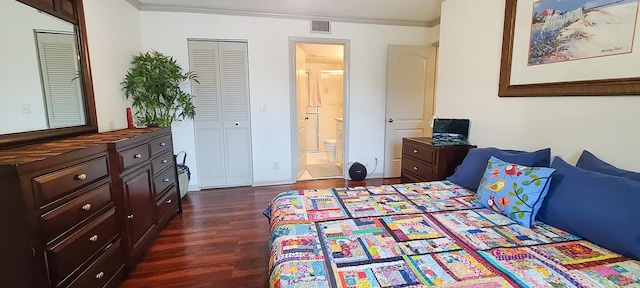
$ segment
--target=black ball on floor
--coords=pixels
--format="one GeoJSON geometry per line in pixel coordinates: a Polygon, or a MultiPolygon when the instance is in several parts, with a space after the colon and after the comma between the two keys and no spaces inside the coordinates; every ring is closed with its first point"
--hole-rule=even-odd
{"type": "Polygon", "coordinates": [[[367,175],[367,171],[365,166],[358,162],[354,162],[349,169],[349,175],[351,179],[352,180],[357,181],[361,181],[365,179],[367,175]]]}

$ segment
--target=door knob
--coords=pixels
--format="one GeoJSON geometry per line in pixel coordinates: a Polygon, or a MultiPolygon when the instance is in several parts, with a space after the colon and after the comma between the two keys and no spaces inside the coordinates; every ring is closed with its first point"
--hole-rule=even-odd
{"type": "Polygon", "coordinates": [[[234,124],[235,126],[239,126],[241,124],[239,122],[235,122],[234,124]]]}
{"type": "Polygon", "coordinates": [[[394,122],[395,121],[391,118],[389,118],[388,121],[390,123],[394,122]]]}
{"type": "Polygon", "coordinates": [[[305,117],[305,120],[309,120],[309,117],[305,117]]]}

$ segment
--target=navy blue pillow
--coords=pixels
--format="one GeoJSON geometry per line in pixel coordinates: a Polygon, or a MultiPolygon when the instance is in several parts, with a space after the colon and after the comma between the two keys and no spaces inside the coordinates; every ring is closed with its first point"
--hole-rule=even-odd
{"type": "Polygon", "coordinates": [[[492,156],[500,159],[504,161],[530,167],[548,167],[550,160],[550,148],[539,150],[534,152],[530,152],[513,150],[505,150],[491,147],[489,148],[483,148],[471,149],[461,164],[456,169],[453,175],[446,179],[458,185],[473,191],[477,190],[486,168],[489,160],[492,156]]]}
{"type": "Polygon", "coordinates": [[[614,176],[618,176],[630,179],[636,181],[640,181],[640,173],[626,170],[618,168],[601,160],[587,150],[584,150],[581,155],[576,165],[576,166],[583,169],[601,173],[614,176]]]}
{"type": "Polygon", "coordinates": [[[549,191],[537,215],[536,219],[565,231],[582,237],[591,242],[628,257],[640,260],[640,226],[637,221],[640,217],[640,210],[637,206],[640,202],[640,182],[621,177],[608,175],[572,166],[557,156],[551,165],[556,171],[553,177],[549,191]]]}

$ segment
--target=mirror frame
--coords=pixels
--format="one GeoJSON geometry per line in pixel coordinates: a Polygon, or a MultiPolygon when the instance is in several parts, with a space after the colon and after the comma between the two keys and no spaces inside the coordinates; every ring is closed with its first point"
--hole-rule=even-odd
{"type": "Polygon", "coordinates": [[[86,125],[40,130],[15,133],[0,135],[0,149],[30,144],[55,139],[91,133],[97,133],[98,129],[93,86],[89,57],[89,51],[88,47],[83,4],[82,0],[14,0],[29,6],[63,20],[69,22],[75,26],[76,35],[78,40],[78,47],[80,58],[80,72],[82,76],[82,86],[83,98],[85,106],[86,125]],[[73,5],[73,16],[65,9],[65,3],[73,5]]]}

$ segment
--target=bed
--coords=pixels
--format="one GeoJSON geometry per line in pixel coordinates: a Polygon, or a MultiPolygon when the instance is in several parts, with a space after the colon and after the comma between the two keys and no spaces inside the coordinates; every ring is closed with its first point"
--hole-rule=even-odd
{"type": "Polygon", "coordinates": [[[426,183],[401,184],[386,186],[304,190],[281,193],[273,199],[270,205],[270,287],[520,287],[640,287],[640,262],[622,256],[558,229],[537,221],[529,229],[490,209],[474,207],[470,202],[474,193],[446,180],[426,183]]]}

